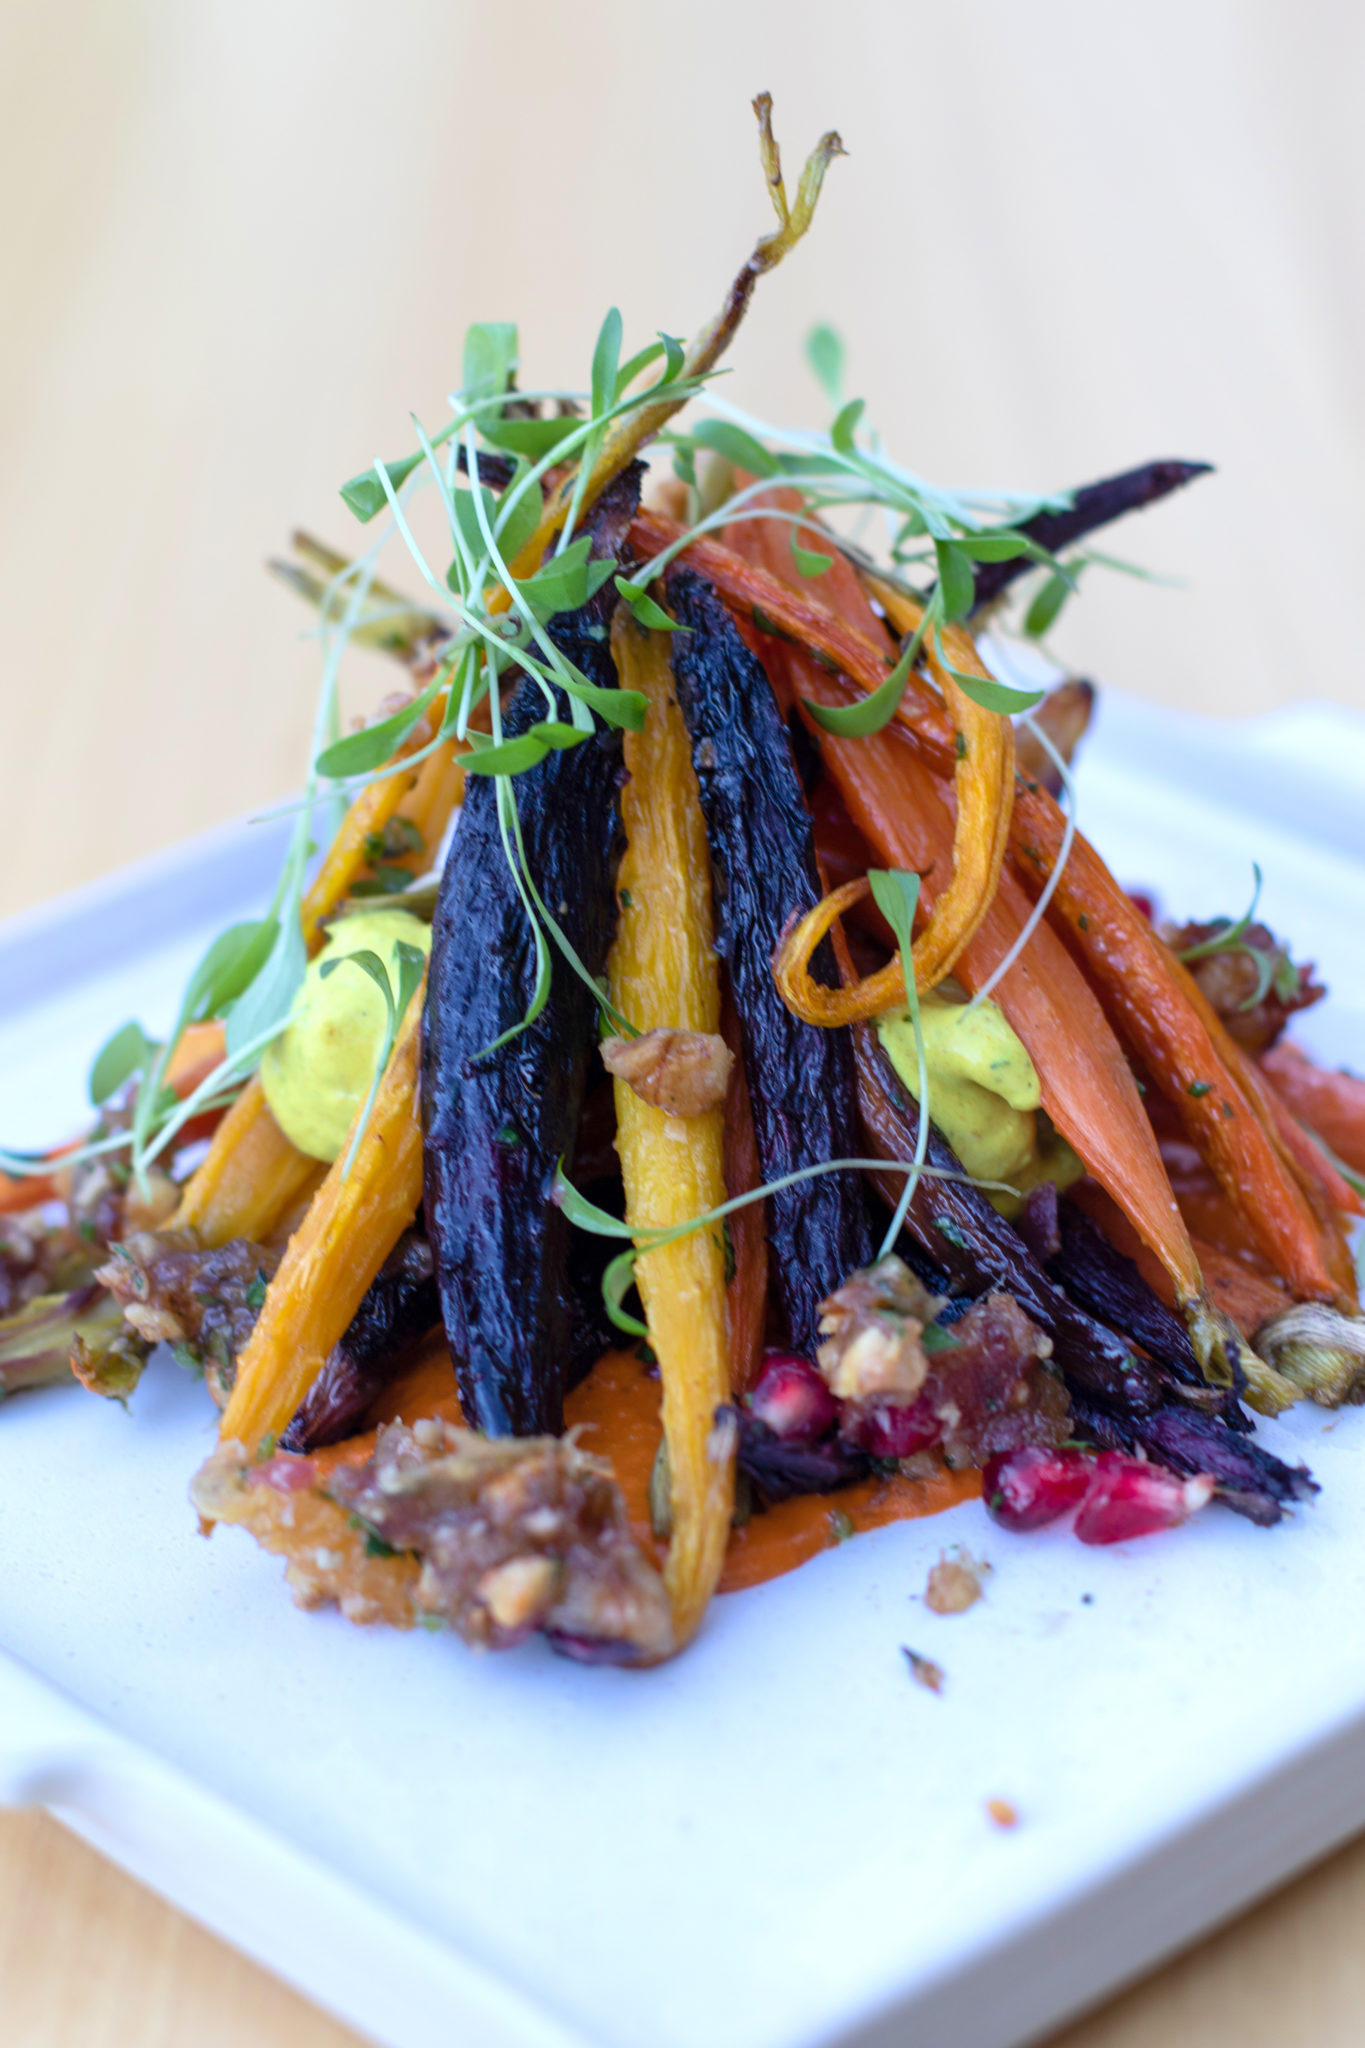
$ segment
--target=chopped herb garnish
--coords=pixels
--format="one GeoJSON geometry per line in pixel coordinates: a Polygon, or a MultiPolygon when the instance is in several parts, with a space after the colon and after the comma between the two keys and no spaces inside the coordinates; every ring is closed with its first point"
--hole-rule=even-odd
{"type": "Polygon", "coordinates": [[[264,1306],[267,1290],[267,1281],[264,1272],[258,1269],[256,1277],[246,1290],[244,1299],[247,1307],[258,1312],[264,1306]]]}
{"type": "Polygon", "coordinates": [[[1204,1081],[1190,1083],[1186,1092],[1192,1097],[1198,1099],[1207,1095],[1212,1091],[1213,1083],[1204,1081]]]}

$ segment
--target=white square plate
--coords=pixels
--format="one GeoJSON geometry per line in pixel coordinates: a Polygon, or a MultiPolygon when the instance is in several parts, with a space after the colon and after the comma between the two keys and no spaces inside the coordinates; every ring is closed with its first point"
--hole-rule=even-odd
{"type": "MultiPolygon", "coordinates": [[[[201,1388],[170,1369],[149,1373],[128,1415],[70,1388],[23,1395],[0,1412],[0,1798],[43,1802],[107,1853],[378,2042],[773,2048],[844,2042],[1002,2048],[1064,2018],[1365,1824],[1365,1414],[1301,1408],[1260,1435],[1315,1470],[1322,1496],[1271,1533],[1214,1510],[1178,1534],[1096,1552],[1057,1532],[1012,1539],[972,1504],[835,1547],[790,1578],[717,1602],[699,1643],[676,1664],[645,1675],[575,1667],[534,1646],[507,1657],[474,1657],[449,1638],[369,1632],[291,1608],[274,1561],[233,1530],[201,1543],[185,1495],[215,1422],[201,1388]],[[920,1599],[929,1565],[956,1540],[992,1562],[987,1599],[962,1618],[934,1617],[920,1599]],[[902,1644],[934,1657],[948,1673],[941,1697],[909,1682],[902,1644]],[[1009,1799],[1020,1825],[1003,1833],[986,1816],[988,1798],[1009,1799]]],[[[1120,874],[1183,915],[1241,910],[1254,858],[1266,869],[1264,912],[1324,973],[1334,994],[1299,1034],[1319,1054],[1365,1065],[1365,965],[1357,936],[1365,900],[1365,720],[1318,706],[1231,728],[1107,698],[1080,775],[1082,822],[1120,874]]],[[[0,1135],[39,1144],[80,1126],[83,1073],[103,1033],[130,1013],[164,1029],[178,982],[212,930],[259,907],[279,852],[278,826],[220,833],[0,930],[0,1135]]]]}

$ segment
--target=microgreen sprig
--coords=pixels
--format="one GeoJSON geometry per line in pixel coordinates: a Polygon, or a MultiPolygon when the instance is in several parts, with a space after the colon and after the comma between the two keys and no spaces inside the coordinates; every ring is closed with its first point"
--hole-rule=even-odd
{"type": "Polygon", "coordinates": [[[370,1119],[381,1080],[393,1053],[400,1026],[427,970],[423,950],[399,939],[392,949],[398,976],[396,993],[388,964],[372,951],[363,948],[322,962],[319,972],[324,979],[349,964],[364,972],[381,992],[385,1006],[385,1026],[366,1097],[352,1131],[343,1168],[343,1175],[349,1172],[370,1119]]]}
{"type": "Polygon", "coordinates": [[[1254,943],[1247,935],[1255,922],[1263,883],[1260,865],[1253,862],[1254,890],[1248,909],[1236,921],[1216,920],[1221,927],[1208,939],[1180,950],[1176,956],[1187,965],[1202,959],[1241,952],[1253,961],[1257,979],[1252,992],[1238,1006],[1240,1012],[1248,1012],[1256,1008],[1273,987],[1282,1002],[1290,1002],[1299,990],[1299,975],[1287,953],[1274,944],[1269,948],[1254,943]]]}
{"type": "Polygon", "coordinates": [[[917,1163],[863,1158],[842,1158],[802,1168],[765,1185],[732,1198],[710,1210],[676,1225],[665,1227],[626,1223],[593,1204],[568,1181],[561,1158],[556,1168],[552,1195],[572,1223],[592,1234],[630,1242],[630,1248],[611,1261],[602,1279],[602,1294],[607,1313],[614,1326],[635,1337],[649,1338],[648,1328],[621,1306],[634,1280],[634,1264],[639,1257],[724,1222],[728,1215],[795,1185],[827,1173],[856,1171],[904,1173],[1016,1195],[1018,1191],[1006,1184],[917,1163]]]}

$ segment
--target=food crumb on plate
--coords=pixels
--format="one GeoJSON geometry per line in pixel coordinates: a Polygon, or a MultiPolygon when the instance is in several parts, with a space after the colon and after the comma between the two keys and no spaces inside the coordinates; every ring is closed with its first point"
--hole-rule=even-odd
{"type": "Polygon", "coordinates": [[[996,1826],[1002,1829],[1012,1829],[1019,1824],[1019,1813],[1011,1802],[997,1797],[993,1797],[986,1800],[985,1804],[987,1815],[996,1826]]]}
{"type": "Polygon", "coordinates": [[[942,1692],[945,1678],[944,1670],[938,1663],[916,1652],[908,1646],[902,1645],[902,1653],[906,1659],[912,1677],[917,1684],[938,1695],[942,1692]]]}
{"type": "Polygon", "coordinates": [[[976,1560],[968,1550],[959,1546],[952,1557],[944,1551],[929,1573],[924,1596],[925,1603],[933,1613],[948,1615],[964,1612],[983,1597],[983,1578],[991,1568],[984,1559],[976,1560]]]}

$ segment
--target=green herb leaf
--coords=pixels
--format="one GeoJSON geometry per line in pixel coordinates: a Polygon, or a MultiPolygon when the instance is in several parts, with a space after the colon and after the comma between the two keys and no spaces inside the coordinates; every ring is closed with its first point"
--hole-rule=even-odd
{"type": "Polygon", "coordinates": [[[694,442],[729,461],[736,467],[751,472],[758,478],[768,478],[779,474],[779,466],[776,459],[762,443],[739,426],[723,419],[706,419],[694,429],[692,436],[694,442]]]}
{"type": "Polygon", "coordinates": [[[679,624],[651,597],[643,586],[632,582],[618,574],[614,580],[617,591],[626,602],[638,624],[647,629],[672,633],[685,632],[692,630],[679,624]]]}
{"type": "Polygon", "coordinates": [[[954,537],[953,545],[972,560],[994,562],[1014,559],[1027,554],[1042,554],[1029,537],[1012,529],[997,529],[989,532],[960,534],[954,537]]]}
{"type": "Polygon", "coordinates": [[[648,1340],[650,1333],[646,1324],[623,1309],[623,1301],[635,1281],[635,1262],[638,1255],[632,1248],[622,1253],[610,1262],[604,1273],[602,1281],[602,1295],[609,1319],[615,1327],[627,1334],[648,1340]]]}
{"type": "Polygon", "coordinates": [[[235,1057],[243,1047],[267,1031],[285,1026],[308,964],[298,916],[285,915],[263,966],[227,1012],[225,1037],[228,1057],[235,1057]]]}
{"type": "MultiPolygon", "coordinates": [[[[452,506],[455,522],[465,546],[476,563],[488,553],[479,516],[481,508],[490,531],[494,526],[496,518],[496,501],[491,490],[485,485],[456,490],[452,496],[452,506]]],[[[456,568],[453,563],[446,582],[454,590],[460,589],[456,568]]]]}
{"type": "Polygon", "coordinates": [[[931,1322],[922,1331],[920,1340],[923,1351],[929,1355],[960,1347],[960,1342],[951,1329],[940,1324],[931,1322]]]}
{"type": "Polygon", "coordinates": [[[805,547],[800,540],[798,527],[793,526],[789,529],[790,537],[790,548],[794,563],[803,578],[813,579],[824,575],[832,565],[833,557],[805,547]]]}
{"type": "Polygon", "coordinates": [[[113,1096],[134,1073],[146,1074],[150,1071],[159,1049],[157,1044],[149,1039],[139,1023],[130,1021],[113,1033],[96,1055],[90,1071],[88,1087],[91,1104],[98,1108],[113,1096]]]}
{"type": "Polygon", "coordinates": [[[265,1273],[258,1270],[256,1277],[246,1290],[244,1298],[247,1307],[257,1312],[264,1306],[267,1290],[267,1283],[265,1273]]]}
{"type": "Polygon", "coordinates": [[[844,455],[858,454],[854,437],[857,426],[865,409],[865,401],[856,398],[844,405],[837,415],[830,429],[831,443],[837,452],[844,455]]]}
{"type": "Polygon", "coordinates": [[[539,481],[524,487],[514,501],[513,496],[531,465],[523,458],[518,461],[516,473],[498,502],[498,515],[495,528],[499,550],[506,561],[512,561],[537,531],[543,511],[543,495],[539,481]]]}
{"type": "Polygon", "coordinates": [[[907,995],[914,983],[913,962],[913,926],[920,895],[921,877],[915,872],[898,870],[871,870],[868,879],[874,901],[895,933],[906,979],[907,995]]]}
{"type": "Polygon", "coordinates": [[[470,734],[476,749],[465,757],[462,764],[466,773],[494,776],[516,775],[539,764],[549,750],[563,750],[578,743],[587,736],[582,730],[560,721],[545,720],[533,726],[524,734],[499,744],[487,743],[481,747],[476,743],[487,736],[470,734]]]}
{"type": "Polygon", "coordinates": [[[232,925],[212,942],[192,975],[184,998],[185,1022],[198,1022],[221,1016],[245,992],[265,964],[278,937],[279,925],[275,918],[232,925]]]}
{"type": "Polygon", "coordinates": [[[1057,569],[1044,582],[1032,600],[1025,615],[1024,628],[1026,635],[1035,638],[1044,637],[1056,621],[1069,598],[1074,594],[1076,577],[1080,565],[1075,565],[1068,575],[1057,569]]]}
{"type": "Polygon", "coordinates": [[[619,309],[612,307],[605,316],[594,348],[591,377],[591,405],[594,416],[605,414],[615,401],[622,330],[622,321],[619,309]]]}
{"type": "Polygon", "coordinates": [[[991,679],[958,670],[949,660],[940,635],[935,624],[935,650],[939,661],[966,695],[983,708],[994,713],[1009,715],[1026,712],[1040,703],[1046,693],[1042,690],[1020,690],[991,679]]]}
{"type": "MultiPolygon", "coordinates": [[[[361,523],[369,523],[389,502],[373,466],[349,479],[341,488],[341,497],[361,523]]],[[[418,453],[407,458],[382,465],[395,494],[424,458],[418,453]]]]}
{"type": "Polygon", "coordinates": [[[315,767],[318,774],[337,780],[368,773],[386,764],[409,737],[433,700],[445,677],[439,673],[410,703],[388,717],[334,742],[317,757],[315,767]]]}
{"type": "Polygon", "coordinates": [[[674,382],[681,373],[685,365],[685,348],[680,340],[661,331],[659,337],[665,353],[665,373],[662,382],[674,382]]]}
{"type": "Polygon", "coordinates": [[[554,417],[546,419],[530,419],[514,416],[485,422],[480,430],[485,440],[495,447],[536,462],[554,450],[583,424],[574,417],[554,417]]]}
{"type": "Polygon", "coordinates": [[[841,402],[844,376],[844,345],[837,331],[830,325],[822,323],[811,329],[806,342],[806,356],[810,367],[832,405],[839,406],[841,402]]]}
{"type": "Polygon", "coordinates": [[[935,549],[943,601],[943,615],[946,623],[966,618],[974,605],[975,585],[971,560],[956,542],[935,540],[935,549]]]}
{"type": "Polygon", "coordinates": [[[582,534],[559,554],[552,557],[533,575],[518,582],[519,594],[543,622],[562,612],[578,610],[615,570],[615,560],[589,561],[591,538],[582,534]]]}
{"type": "Polygon", "coordinates": [[[923,617],[919,626],[884,682],[860,703],[842,707],[830,707],[809,699],[802,700],[806,709],[821,728],[840,738],[868,737],[882,730],[896,714],[923,644],[924,637],[934,615],[935,600],[923,617]]]}
{"type": "Polygon", "coordinates": [[[516,324],[505,322],[473,323],[466,331],[463,353],[461,397],[468,402],[499,394],[509,389],[519,362],[519,338],[516,324]]]}

